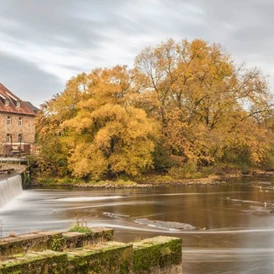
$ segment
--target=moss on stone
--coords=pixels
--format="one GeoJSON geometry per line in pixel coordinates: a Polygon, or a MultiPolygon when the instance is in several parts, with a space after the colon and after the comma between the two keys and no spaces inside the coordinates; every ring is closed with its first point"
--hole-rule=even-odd
{"type": "Polygon", "coordinates": [[[120,274],[126,274],[131,272],[132,266],[133,252],[132,245],[128,244],[119,243],[113,242],[108,242],[106,243],[101,243],[91,247],[77,250],[70,253],[69,257],[70,273],[91,273],[96,274],[98,273],[111,274],[115,273],[120,274]]]}
{"type": "Polygon", "coordinates": [[[64,253],[58,253],[51,251],[45,251],[43,252],[24,254],[20,257],[20,256],[11,257],[0,266],[0,273],[3,274],[42,274],[51,273],[55,274],[60,273],[60,274],[65,273],[67,259],[67,255],[64,253]]]}
{"type": "Polygon", "coordinates": [[[158,267],[163,268],[170,265],[174,265],[181,264],[182,258],[182,241],[180,238],[166,237],[159,236],[154,238],[141,241],[133,244],[134,252],[133,267],[134,273],[151,273],[151,269],[158,267]]]}
{"type": "Polygon", "coordinates": [[[25,253],[29,251],[40,251],[48,249],[51,249],[52,243],[53,240],[59,237],[60,239],[63,235],[59,232],[42,232],[40,233],[33,233],[25,234],[15,237],[10,237],[4,238],[0,240],[0,255],[3,256],[7,256],[20,253],[25,253]]]}
{"type": "Polygon", "coordinates": [[[97,274],[101,273],[108,274],[129,274],[136,273],[140,274],[155,273],[181,273],[181,269],[182,254],[181,245],[182,241],[178,238],[160,236],[151,239],[147,239],[133,244],[129,244],[107,241],[113,237],[113,229],[94,228],[92,235],[76,232],[68,232],[63,234],[58,232],[43,232],[35,234],[27,234],[12,238],[6,238],[0,241],[0,251],[3,253],[0,258],[0,274],[61,274],[65,273],[72,274],[97,274]],[[32,251],[43,247],[45,251],[32,251]],[[76,247],[80,245],[84,245],[84,247],[76,247]],[[59,251],[66,250],[66,253],[59,251]]]}

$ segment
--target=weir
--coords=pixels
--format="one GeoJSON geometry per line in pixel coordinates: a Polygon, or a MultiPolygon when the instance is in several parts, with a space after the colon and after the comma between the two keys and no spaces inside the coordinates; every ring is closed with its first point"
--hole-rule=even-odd
{"type": "Polygon", "coordinates": [[[20,175],[17,175],[15,176],[0,180],[0,208],[2,207],[9,202],[15,197],[20,194],[23,190],[22,185],[22,179],[20,175]]]}

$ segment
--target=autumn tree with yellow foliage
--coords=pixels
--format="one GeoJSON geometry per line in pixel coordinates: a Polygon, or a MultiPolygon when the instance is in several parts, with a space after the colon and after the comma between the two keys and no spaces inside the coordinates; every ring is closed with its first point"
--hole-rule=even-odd
{"type": "Polygon", "coordinates": [[[42,149],[54,145],[53,149],[57,149],[56,143],[63,147],[63,152],[67,162],[68,171],[73,175],[79,178],[112,178],[124,174],[130,176],[135,176],[152,168],[153,164],[152,154],[159,131],[159,126],[156,120],[148,117],[144,110],[131,105],[132,83],[131,72],[125,67],[117,66],[111,69],[95,69],[89,74],[83,74],[70,80],[64,92],[60,95],[47,102],[37,120],[39,124],[38,133],[42,146],[41,159],[47,152],[42,149]],[[55,138],[54,142],[46,136],[53,130],[55,138]]]}
{"type": "Polygon", "coordinates": [[[219,44],[210,44],[202,40],[176,42],[172,39],[155,47],[147,47],[135,58],[135,66],[131,71],[125,66],[118,66],[108,69],[95,69],[89,74],[82,73],[69,81],[64,91],[44,104],[42,110],[37,118],[37,134],[41,145],[40,166],[46,171],[62,176],[68,174],[81,178],[113,178],[121,175],[136,176],[150,171],[167,172],[173,169],[178,170],[191,165],[196,171],[206,166],[218,167],[228,165],[240,168],[271,166],[273,163],[271,154],[273,142],[273,118],[272,99],[266,79],[257,68],[248,69],[243,65],[237,65],[226,51],[219,44]]]}
{"type": "Polygon", "coordinates": [[[229,163],[237,165],[259,166],[268,155],[272,144],[272,132],[264,126],[264,119],[270,114],[272,107],[272,100],[266,80],[256,68],[247,69],[242,65],[238,66],[219,44],[210,44],[202,40],[195,40],[191,42],[184,40],[178,43],[170,40],[154,48],[146,48],[136,57],[137,80],[141,90],[157,94],[157,100],[160,106],[155,117],[160,120],[162,125],[162,139],[170,152],[170,157],[174,159],[174,166],[183,166],[191,161],[197,166],[214,165],[222,163],[229,163]]]}

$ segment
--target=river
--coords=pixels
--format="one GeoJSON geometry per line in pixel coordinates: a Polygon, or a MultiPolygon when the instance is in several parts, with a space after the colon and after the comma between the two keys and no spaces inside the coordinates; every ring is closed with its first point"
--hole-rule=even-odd
{"type": "Polygon", "coordinates": [[[170,235],[183,238],[183,274],[218,273],[261,273],[266,274],[274,272],[274,178],[244,179],[227,184],[202,186],[203,185],[193,185],[140,189],[32,189],[23,191],[18,197],[0,209],[0,217],[2,224],[2,236],[7,236],[10,232],[18,234],[33,231],[51,229],[68,229],[76,220],[90,226],[106,226],[115,228],[115,240],[126,242],[159,235],[170,235]]]}

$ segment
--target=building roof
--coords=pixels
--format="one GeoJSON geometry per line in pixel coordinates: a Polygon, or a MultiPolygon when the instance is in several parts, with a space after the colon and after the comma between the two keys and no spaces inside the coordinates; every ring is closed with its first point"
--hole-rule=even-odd
{"type": "Polygon", "coordinates": [[[13,114],[28,115],[35,116],[35,112],[26,104],[3,85],[0,82],[0,112],[13,113],[13,114]]]}
{"type": "Polygon", "coordinates": [[[24,101],[24,104],[28,106],[26,107],[28,107],[36,113],[37,113],[41,110],[35,106],[30,102],[28,101],[24,101]]]}

